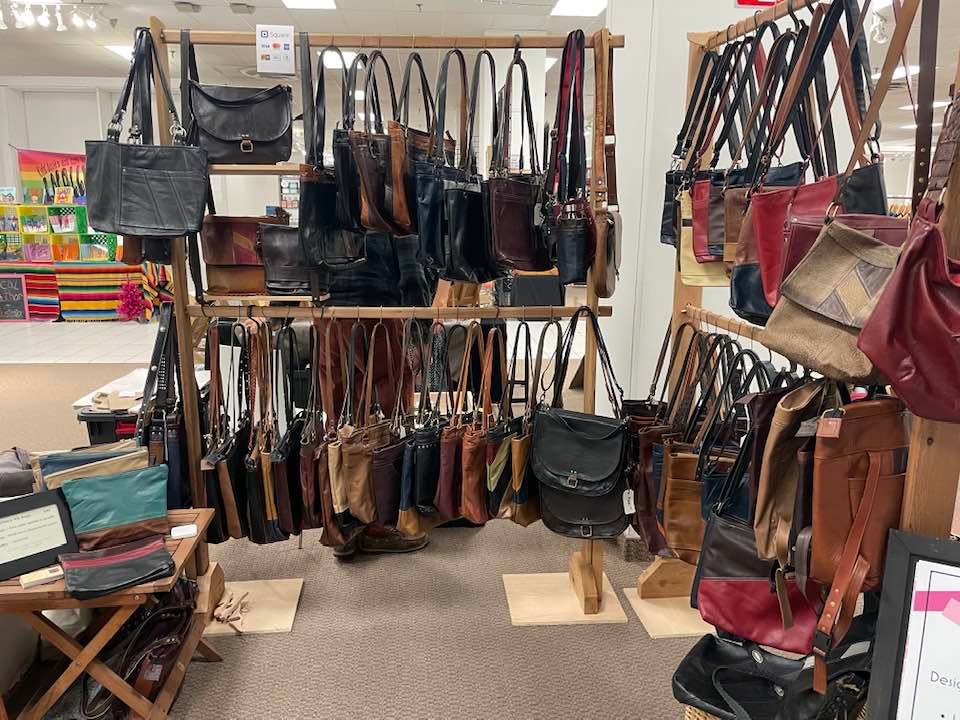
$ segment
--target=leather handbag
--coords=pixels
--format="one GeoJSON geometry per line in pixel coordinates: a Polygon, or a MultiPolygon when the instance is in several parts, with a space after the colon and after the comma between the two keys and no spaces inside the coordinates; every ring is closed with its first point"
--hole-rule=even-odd
{"type": "Polygon", "coordinates": [[[287,321],[275,334],[272,372],[273,382],[273,404],[275,408],[282,406],[284,410],[283,431],[279,427],[279,412],[275,410],[273,418],[273,443],[270,455],[278,516],[278,524],[281,531],[288,534],[301,534],[303,527],[304,509],[300,490],[299,467],[299,454],[306,419],[305,413],[295,410],[293,395],[293,379],[288,367],[285,371],[281,358],[281,351],[285,340],[289,343],[295,334],[292,324],[287,321]]]}
{"type": "Polygon", "coordinates": [[[318,443],[315,455],[317,466],[318,485],[323,522],[322,544],[331,547],[341,547],[361,528],[348,511],[345,487],[342,474],[341,444],[337,437],[343,400],[348,384],[347,353],[339,320],[320,320],[318,324],[318,338],[322,337],[318,373],[323,383],[320,395],[325,422],[322,433],[322,440],[318,443]],[[336,392],[338,385],[334,383],[334,375],[339,372],[340,395],[336,392]],[[332,336],[336,330],[336,342],[332,336]]]}
{"type": "Polygon", "coordinates": [[[954,348],[960,322],[958,308],[960,263],[948,255],[947,237],[940,223],[942,210],[939,201],[947,187],[955,160],[957,143],[960,138],[960,116],[955,102],[946,119],[933,160],[926,195],[919,203],[897,265],[858,338],[858,346],[890,381],[896,393],[916,416],[949,422],[960,422],[960,401],[955,391],[958,363],[954,348]]]}
{"type": "Polygon", "coordinates": [[[594,33],[594,76],[595,88],[601,88],[594,93],[594,122],[598,128],[603,127],[603,133],[593,133],[593,157],[603,158],[593,165],[590,195],[594,219],[595,241],[596,247],[591,278],[598,297],[605,298],[613,297],[621,261],[622,221],[619,209],[616,152],[616,134],[614,104],[614,50],[610,42],[610,31],[604,28],[594,33]]]}
{"type": "Polygon", "coordinates": [[[540,370],[536,369],[531,375],[532,368],[538,368],[542,360],[544,336],[548,328],[554,328],[556,332],[555,356],[559,358],[562,328],[557,320],[548,321],[541,333],[536,359],[531,366],[532,355],[530,327],[523,318],[517,326],[511,363],[510,379],[506,386],[507,400],[511,407],[514,403],[513,389],[519,385],[522,389],[525,408],[518,432],[511,440],[511,487],[512,495],[510,518],[514,523],[526,527],[541,519],[539,487],[529,463],[530,436],[530,421],[535,403],[534,396],[540,386],[540,370]],[[518,350],[522,337],[524,341],[524,373],[522,383],[517,380],[518,350]]]}
{"type": "Polygon", "coordinates": [[[879,374],[867,356],[857,348],[857,337],[895,266],[899,250],[874,237],[845,226],[837,219],[826,225],[810,251],[781,286],[782,297],[771,315],[765,334],[765,343],[769,348],[829,377],[843,380],[872,382],[879,379],[879,374]]]}
{"type": "Polygon", "coordinates": [[[96,476],[91,476],[70,480],[63,484],[62,490],[68,505],[80,549],[87,550],[105,548],[156,534],[165,534],[169,529],[167,514],[167,478],[168,470],[166,465],[155,465],[146,468],[96,476]]]}
{"type": "MultiPolygon", "coordinates": [[[[345,90],[343,94],[342,120],[340,126],[334,128],[332,135],[332,146],[337,193],[337,227],[351,234],[340,238],[347,241],[360,240],[359,245],[347,244],[332,258],[337,265],[361,264],[366,256],[363,242],[365,231],[361,215],[361,179],[351,143],[351,133],[355,132],[357,87],[359,70],[368,68],[368,57],[366,53],[358,53],[351,62],[345,76],[345,90]]],[[[317,132],[320,125],[320,116],[318,111],[317,132]]],[[[378,88],[374,79],[373,88],[378,88]]],[[[323,52],[335,49],[327,48],[323,52]]]]}
{"type": "Polygon", "coordinates": [[[541,219],[536,211],[537,204],[542,201],[543,177],[539,166],[527,67],[521,55],[518,51],[507,68],[505,84],[498,102],[498,135],[495,142],[489,187],[489,209],[493,244],[498,264],[525,271],[544,271],[551,268],[550,249],[540,227],[541,219]],[[511,107],[513,70],[519,66],[522,79],[521,110],[521,126],[526,117],[526,138],[529,149],[530,169],[524,173],[522,150],[519,173],[510,173],[510,147],[509,142],[512,111],[511,107]]]}
{"type": "Polygon", "coordinates": [[[585,125],[584,118],[583,78],[585,71],[585,38],[582,30],[575,30],[568,34],[561,59],[560,85],[544,188],[546,199],[543,208],[545,229],[551,234],[551,242],[555,247],[556,261],[561,284],[586,282],[588,269],[591,265],[596,251],[596,231],[592,205],[587,198],[585,125]]]}
{"type": "Polygon", "coordinates": [[[126,588],[172,576],[175,570],[175,563],[161,535],[152,535],[104,549],[85,552],[60,554],[59,560],[64,572],[64,582],[67,593],[76,600],[90,600],[117,592],[126,588]]]}
{"type": "Polygon", "coordinates": [[[306,146],[305,161],[300,170],[299,226],[300,240],[306,259],[312,264],[335,271],[349,269],[365,261],[364,236],[350,220],[350,207],[358,187],[341,183],[350,177],[360,182],[354,173],[353,160],[349,153],[338,152],[336,138],[339,130],[334,130],[334,167],[328,167],[325,152],[327,111],[324,60],[327,53],[336,53],[340,59],[341,106],[344,112],[353,107],[346,94],[348,83],[346,66],[339,48],[330,45],[320,52],[317,62],[317,88],[313,93],[308,33],[301,33],[301,48],[306,48],[306,52],[301,51],[301,76],[304,87],[304,97],[313,98],[313,102],[307,102],[304,109],[306,146]],[[350,167],[337,169],[337,162],[346,162],[350,167]]]}
{"type": "Polygon", "coordinates": [[[259,224],[258,229],[258,248],[263,261],[265,286],[269,295],[311,295],[320,298],[328,294],[327,282],[321,279],[321,273],[308,265],[300,240],[298,228],[271,224],[259,224]]]}
{"type": "Polygon", "coordinates": [[[470,360],[474,342],[480,337],[480,324],[475,321],[466,326],[455,325],[447,331],[448,342],[444,356],[447,372],[447,378],[451,378],[450,369],[450,349],[455,331],[461,328],[464,332],[464,339],[461,366],[454,403],[449,424],[441,431],[441,453],[440,470],[434,504],[440,515],[449,520],[460,517],[460,506],[462,494],[462,451],[463,437],[467,427],[462,423],[465,418],[472,418],[473,412],[468,412],[465,406],[465,399],[468,393],[470,360]]]}
{"type": "Polygon", "coordinates": [[[168,239],[198,232],[201,226],[208,193],[207,154],[203,149],[184,145],[185,134],[148,28],[137,28],[130,70],[108,128],[106,141],[86,141],[87,214],[90,225],[100,231],[125,235],[168,239]],[[149,84],[154,65],[173,121],[171,131],[174,145],[153,145],[149,84]],[[131,137],[132,143],[122,145],[119,140],[121,124],[133,90],[135,96],[131,137]]]}
{"type": "Polygon", "coordinates": [[[429,356],[421,387],[421,402],[418,412],[417,426],[413,433],[414,456],[415,462],[413,482],[414,498],[417,511],[424,516],[438,515],[436,501],[441,470],[441,439],[443,430],[448,424],[448,418],[441,410],[441,399],[446,389],[448,413],[454,406],[451,382],[446,361],[448,349],[448,333],[442,322],[435,321],[429,335],[429,356]],[[436,385],[437,395],[435,402],[431,398],[431,384],[436,385]]]}
{"type": "Polygon", "coordinates": [[[213,294],[264,294],[266,290],[262,260],[257,250],[257,231],[260,224],[288,225],[288,218],[272,216],[238,217],[215,215],[207,215],[204,219],[200,234],[200,239],[206,271],[207,291],[213,294]]]}
{"type": "Polygon", "coordinates": [[[810,568],[812,578],[829,587],[828,602],[818,622],[814,648],[815,658],[814,688],[825,693],[827,682],[827,658],[848,632],[860,593],[877,588],[881,584],[889,530],[899,528],[908,449],[910,444],[909,416],[902,402],[893,397],[846,404],[835,417],[821,418],[817,430],[817,444],[814,458],[813,529],[814,540],[810,568]]]}
{"type": "Polygon", "coordinates": [[[33,492],[34,477],[30,465],[29,453],[25,449],[15,447],[0,452],[0,497],[15,497],[33,492]]]}
{"type": "Polygon", "coordinates": [[[565,335],[565,342],[556,370],[551,405],[540,404],[535,411],[530,452],[531,467],[540,484],[541,506],[544,523],[554,532],[571,537],[588,538],[617,537],[629,524],[624,508],[623,496],[627,489],[626,456],[626,423],[621,419],[620,404],[623,392],[617,383],[596,316],[588,307],[582,307],[573,315],[565,335]],[[614,417],[610,418],[562,409],[562,394],[577,322],[584,315],[591,324],[595,335],[608,398],[615,412],[614,417]]]}
{"type": "Polygon", "coordinates": [[[724,638],[709,634],[700,639],[680,663],[672,678],[673,695],[678,702],[722,720],[793,720],[851,718],[856,716],[866,697],[876,623],[875,617],[860,617],[839,653],[829,663],[829,694],[825,697],[814,690],[810,658],[790,659],[754,643],[734,638],[724,638]]]}
{"type": "Polygon", "coordinates": [[[679,194],[680,233],[678,249],[680,274],[682,283],[687,286],[706,287],[726,287],[729,283],[727,267],[722,261],[699,263],[695,257],[693,241],[693,207],[690,191],[682,190],[679,194]]]}
{"type": "Polygon", "coordinates": [[[778,401],[763,448],[762,462],[760,466],[753,526],[758,554],[761,559],[778,561],[782,569],[791,564],[791,536],[794,532],[794,514],[800,478],[800,468],[797,462],[797,453],[807,445],[814,433],[809,429],[809,422],[835,406],[827,383],[821,380],[800,385],[778,401]]]}
{"type": "MultiPolygon", "coordinates": [[[[190,30],[180,30],[181,83],[181,95],[184,123],[190,143],[198,145],[207,152],[210,163],[269,164],[288,161],[291,157],[293,134],[292,88],[279,84],[269,88],[249,88],[230,86],[202,85],[199,80],[195,49],[190,41],[190,30]]],[[[309,58],[309,45],[305,50],[309,58]]]]}
{"type": "Polygon", "coordinates": [[[493,418],[492,394],[495,380],[493,365],[499,366],[499,378],[503,393],[498,402],[498,414],[496,422],[491,424],[486,435],[485,469],[488,513],[491,518],[509,519],[513,500],[512,487],[513,477],[511,443],[522,430],[523,417],[514,418],[508,399],[510,391],[508,380],[505,343],[500,328],[493,326],[488,332],[485,351],[485,382],[481,392],[482,400],[481,412],[493,418]]]}
{"type": "Polygon", "coordinates": [[[321,395],[320,345],[318,329],[315,323],[310,324],[310,357],[309,392],[304,415],[305,419],[299,451],[299,478],[301,502],[303,509],[302,521],[304,529],[317,529],[323,527],[323,514],[320,496],[317,453],[322,442],[324,432],[321,395]]]}
{"type": "Polygon", "coordinates": [[[286,472],[277,473],[274,452],[279,442],[274,389],[275,379],[273,369],[274,350],[273,334],[269,322],[264,319],[257,319],[253,324],[256,341],[252,347],[256,357],[251,371],[256,377],[258,408],[255,452],[259,455],[261,485],[258,489],[257,499],[263,498],[264,523],[267,533],[266,543],[287,540],[290,534],[282,527],[290,517],[288,508],[283,508],[288,514],[287,518],[281,518],[281,505],[285,499],[289,505],[286,472]]]}

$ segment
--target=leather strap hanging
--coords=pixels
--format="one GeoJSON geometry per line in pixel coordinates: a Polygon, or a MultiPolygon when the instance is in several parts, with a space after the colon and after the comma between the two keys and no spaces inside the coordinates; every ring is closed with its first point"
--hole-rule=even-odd
{"type": "MultiPolygon", "coordinates": [[[[920,67],[916,113],[916,122],[917,126],[913,196],[913,209],[915,214],[927,189],[930,171],[933,125],[938,41],[940,0],[925,0],[921,16],[920,53],[920,67]]],[[[909,72],[907,79],[909,83],[909,72]]]]}

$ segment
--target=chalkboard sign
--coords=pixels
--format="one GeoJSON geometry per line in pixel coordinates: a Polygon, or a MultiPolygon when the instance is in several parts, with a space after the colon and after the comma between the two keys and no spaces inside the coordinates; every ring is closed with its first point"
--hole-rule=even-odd
{"type": "Polygon", "coordinates": [[[0,275],[0,322],[28,320],[28,309],[24,275],[0,275]]]}

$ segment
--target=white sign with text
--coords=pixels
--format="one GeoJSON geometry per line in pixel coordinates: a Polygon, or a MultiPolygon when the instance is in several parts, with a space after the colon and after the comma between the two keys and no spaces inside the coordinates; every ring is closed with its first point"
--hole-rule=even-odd
{"type": "Polygon", "coordinates": [[[295,75],[294,26],[256,24],[256,37],[257,69],[258,73],[268,75],[295,75]]]}

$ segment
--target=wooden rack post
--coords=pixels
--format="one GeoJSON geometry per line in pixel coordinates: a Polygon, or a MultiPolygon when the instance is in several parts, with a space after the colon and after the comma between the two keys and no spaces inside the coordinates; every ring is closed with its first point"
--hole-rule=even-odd
{"type": "MultiPolygon", "coordinates": [[[[960,474],[960,436],[957,425],[913,418],[908,466],[904,487],[901,526],[905,530],[937,537],[949,537],[955,506],[960,519],[960,498],[957,493],[960,474]]],[[[776,5],[716,32],[689,33],[690,57],[687,90],[692,93],[697,69],[704,53],[751,33],[764,22],[788,16],[788,2],[784,0],[776,5]]],[[[700,288],[684,286],[678,272],[675,278],[673,310],[674,326],[685,320],[697,324],[702,321],[763,344],[763,329],[701,309],[702,293],[700,288]]],[[[641,598],[660,598],[689,595],[694,569],[678,560],[658,558],[638,580],[638,591],[641,598]]],[[[950,257],[960,257],[960,164],[956,162],[944,200],[943,222],[950,257]]],[[[960,62],[958,64],[956,83],[960,86],[960,62]]],[[[823,0],[809,0],[810,7],[823,0]]]]}
{"type": "MultiPolygon", "coordinates": [[[[231,306],[201,307],[195,303],[187,288],[185,251],[182,242],[176,242],[172,260],[177,330],[181,348],[192,347],[191,317],[235,317],[239,314],[266,317],[367,317],[371,318],[412,317],[451,319],[469,316],[497,318],[569,317],[573,308],[415,308],[261,307],[249,302],[231,306]]],[[[520,48],[559,49],[564,47],[566,36],[498,37],[475,36],[366,35],[310,33],[311,47],[322,47],[333,44],[341,47],[414,49],[475,49],[514,48],[519,41],[520,48]]],[[[597,614],[603,593],[603,546],[594,540],[583,540],[569,560],[569,574],[584,614],[597,614]]],[[[192,354],[181,352],[181,367],[185,385],[184,415],[187,426],[192,489],[198,505],[206,501],[199,470],[200,450],[199,412],[196,403],[192,354]]],[[[584,412],[593,412],[595,408],[597,344],[592,328],[587,327],[584,365],[584,412]]],[[[275,165],[210,165],[211,174],[240,175],[298,175],[300,167],[298,163],[280,163],[275,165]]],[[[191,31],[190,40],[195,45],[212,45],[254,47],[255,32],[191,31]]],[[[165,28],[157,18],[151,18],[151,30],[164,70],[169,78],[167,44],[179,42],[180,30],[165,28]]],[[[610,316],[610,307],[600,308],[591,269],[588,279],[587,305],[602,316],[610,316]]],[[[163,142],[169,142],[169,122],[164,111],[165,102],[159,90],[156,94],[163,142]]],[[[594,122],[594,146],[604,147],[605,128],[594,122]]],[[[605,35],[610,47],[623,48],[625,43],[624,35],[605,35]]],[[[594,47],[593,37],[587,37],[585,47],[594,47]]],[[[606,103],[605,91],[596,101],[606,103]]],[[[598,248],[598,258],[603,248],[598,248]]]]}

